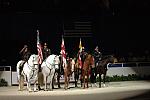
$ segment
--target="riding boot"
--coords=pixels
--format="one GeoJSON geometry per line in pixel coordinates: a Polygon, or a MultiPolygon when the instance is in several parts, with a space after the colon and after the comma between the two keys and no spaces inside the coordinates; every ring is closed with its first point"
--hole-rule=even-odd
{"type": "Polygon", "coordinates": [[[38,88],[40,91],[41,89],[42,91],[41,86],[43,86],[43,82],[44,78],[43,80],[43,75],[41,71],[39,72],[38,73],[38,88]]]}
{"type": "Polygon", "coordinates": [[[23,61],[20,65],[19,69],[20,69],[19,74],[20,76],[23,69],[23,65],[25,64],[25,61],[23,61]]]}

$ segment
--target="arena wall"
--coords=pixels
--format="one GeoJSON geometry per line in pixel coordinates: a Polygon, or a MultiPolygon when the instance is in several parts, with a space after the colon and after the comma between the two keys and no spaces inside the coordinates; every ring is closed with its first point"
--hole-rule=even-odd
{"type": "MultiPolygon", "coordinates": [[[[134,74],[143,76],[146,75],[150,75],[150,63],[143,63],[145,64],[139,63],[117,63],[113,64],[108,64],[108,67],[107,76],[112,76],[116,75],[121,76],[121,75],[128,76],[130,74],[134,74]]],[[[9,66],[10,70],[6,71],[7,70],[0,71],[0,78],[4,78],[8,83],[9,86],[14,85],[18,85],[17,78],[17,72],[15,71],[11,71],[11,66],[9,66]]],[[[64,82],[64,78],[62,74],[60,81],[60,82],[64,82]]],[[[71,81],[74,81],[74,73],[71,78],[71,81]]],[[[2,67],[6,68],[4,67],[9,67],[7,66],[0,66],[0,68],[2,67]]]]}

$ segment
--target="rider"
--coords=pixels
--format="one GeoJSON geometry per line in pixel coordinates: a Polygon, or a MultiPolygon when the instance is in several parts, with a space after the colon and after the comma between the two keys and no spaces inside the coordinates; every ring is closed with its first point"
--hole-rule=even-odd
{"type": "Polygon", "coordinates": [[[82,87],[82,81],[83,83],[82,76],[82,70],[83,66],[87,53],[88,52],[86,52],[84,47],[82,47],[82,50],[80,55],[82,64],[81,69],[81,78],[80,76],[81,85],[82,87]]]}
{"type": "Polygon", "coordinates": [[[47,47],[47,43],[44,43],[43,53],[43,57],[44,61],[51,53],[51,50],[47,47]]]}
{"type": "Polygon", "coordinates": [[[98,60],[99,62],[102,58],[102,54],[99,50],[99,48],[100,47],[96,46],[93,53],[95,63],[95,67],[90,70],[92,70],[91,77],[91,83],[96,83],[96,81],[97,71],[96,73],[97,67],[96,67],[98,64],[98,60]]]}
{"type": "Polygon", "coordinates": [[[20,50],[19,54],[21,55],[21,59],[23,62],[21,64],[21,68],[23,68],[24,63],[27,62],[27,61],[29,58],[31,54],[31,52],[29,50],[27,45],[23,45],[25,46],[20,50]]]}
{"type": "Polygon", "coordinates": [[[86,52],[84,47],[82,47],[81,55],[79,56],[81,56],[82,66],[83,66],[84,61],[86,57],[87,52],[86,52]]]}
{"type": "Polygon", "coordinates": [[[98,60],[99,62],[102,58],[102,54],[99,50],[99,47],[97,45],[94,50],[93,57],[94,55],[95,62],[95,66],[97,66],[98,60]]]}

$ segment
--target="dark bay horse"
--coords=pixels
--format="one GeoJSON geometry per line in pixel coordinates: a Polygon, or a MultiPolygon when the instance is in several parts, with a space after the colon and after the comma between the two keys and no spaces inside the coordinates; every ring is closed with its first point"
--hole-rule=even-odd
{"type": "Polygon", "coordinates": [[[91,54],[87,54],[83,64],[82,70],[82,74],[83,86],[82,84],[83,88],[86,88],[87,87],[88,88],[89,74],[89,72],[92,66],[92,69],[95,65],[94,64],[94,58],[91,54]],[[85,86],[86,83],[86,87],[85,86]]]}
{"type": "Polygon", "coordinates": [[[109,63],[113,63],[114,59],[114,56],[112,55],[106,55],[108,56],[104,56],[101,61],[98,61],[98,63],[96,67],[97,74],[99,74],[99,88],[101,88],[101,76],[103,73],[103,81],[105,87],[105,80],[108,68],[107,70],[107,64],[109,63]]]}

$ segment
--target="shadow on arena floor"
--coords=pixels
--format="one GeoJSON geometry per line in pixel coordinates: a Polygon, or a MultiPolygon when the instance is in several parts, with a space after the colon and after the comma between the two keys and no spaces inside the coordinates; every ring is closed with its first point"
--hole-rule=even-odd
{"type": "Polygon", "coordinates": [[[127,98],[121,100],[150,100],[150,90],[146,92],[139,95],[127,98]]]}

